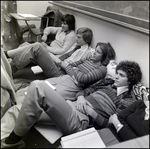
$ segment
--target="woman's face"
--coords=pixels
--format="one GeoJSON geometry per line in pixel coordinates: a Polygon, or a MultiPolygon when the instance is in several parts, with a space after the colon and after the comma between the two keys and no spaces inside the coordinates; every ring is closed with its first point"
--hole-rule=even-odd
{"type": "Polygon", "coordinates": [[[95,49],[95,52],[93,54],[92,60],[96,62],[100,62],[102,58],[103,54],[103,52],[101,48],[99,47],[101,46],[97,46],[95,49]]]}
{"type": "Polygon", "coordinates": [[[122,70],[117,70],[116,76],[114,82],[115,80],[114,84],[116,87],[129,86],[129,84],[126,72],[125,72],[122,70]]]}
{"type": "Polygon", "coordinates": [[[63,21],[61,25],[63,30],[65,32],[66,32],[70,29],[69,28],[68,24],[64,21],[64,23],[63,21]]]}

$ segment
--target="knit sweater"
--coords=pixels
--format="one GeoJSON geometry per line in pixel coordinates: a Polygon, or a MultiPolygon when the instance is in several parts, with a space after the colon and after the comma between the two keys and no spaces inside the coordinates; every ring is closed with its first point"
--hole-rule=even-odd
{"type": "Polygon", "coordinates": [[[51,42],[49,49],[49,53],[50,51],[51,53],[59,55],[64,53],[67,52],[76,41],[76,38],[75,31],[72,30],[69,34],[66,35],[66,34],[62,29],[61,27],[49,27],[45,28],[45,29],[43,33],[47,35],[52,34],[56,34],[55,39],[55,40],[51,42]]]}
{"type": "MultiPolygon", "coordinates": [[[[119,113],[121,111],[126,108],[134,102],[136,101],[134,94],[130,93],[129,94],[127,90],[118,96],[117,95],[117,90],[110,84],[111,85],[105,85],[105,83],[107,84],[108,82],[107,83],[105,79],[99,81],[93,85],[90,86],[84,90],[81,91],[76,94],[76,98],[79,96],[85,96],[85,99],[91,103],[98,115],[94,121],[94,122],[99,128],[103,128],[107,126],[109,117],[111,115],[115,113],[119,113]],[[103,119],[103,123],[102,121],[103,119]]],[[[110,82],[112,83],[111,80],[110,82]]]]}
{"type": "Polygon", "coordinates": [[[98,64],[100,63],[95,63],[91,60],[89,59],[87,60],[81,60],[74,63],[69,64],[66,68],[66,70],[65,68],[67,74],[71,76],[73,78],[74,78],[76,83],[80,86],[84,86],[89,85],[96,82],[101,79],[105,77],[106,75],[107,70],[105,66],[98,64]]]}
{"type": "Polygon", "coordinates": [[[118,118],[119,120],[123,125],[123,126],[118,132],[119,137],[124,141],[127,140],[143,136],[149,134],[149,118],[148,120],[144,120],[145,114],[145,109],[146,107],[143,101],[142,100],[138,100],[140,101],[137,101],[133,104],[127,108],[123,110],[118,114],[118,118]]]}
{"type": "MultiPolygon", "coordinates": [[[[88,44],[84,44],[86,45],[83,45],[78,49],[70,56],[63,61],[66,62],[70,64],[76,62],[80,60],[84,60],[90,58],[91,57],[94,50],[95,49],[91,48],[88,44]]],[[[74,49],[77,45],[78,44],[74,44],[71,48],[71,50],[69,48],[69,52],[70,51],[74,49]]]]}

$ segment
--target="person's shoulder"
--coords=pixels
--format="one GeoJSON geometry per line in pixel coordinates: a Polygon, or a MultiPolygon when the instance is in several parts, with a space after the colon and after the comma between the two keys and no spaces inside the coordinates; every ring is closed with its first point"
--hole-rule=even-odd
{"type": "Polygon", "coordinates": [[[59,32],[63,32],[63,31],[62,27],[55,27],[55,30],[56,28],[59,32]]]}
{"type": "Polygon", "coordinates": [[[70,37],[74,37],[75,39],[76,35],[76,34],[74,30],[70,31],[71,32],[67,35],[70,37]]]}

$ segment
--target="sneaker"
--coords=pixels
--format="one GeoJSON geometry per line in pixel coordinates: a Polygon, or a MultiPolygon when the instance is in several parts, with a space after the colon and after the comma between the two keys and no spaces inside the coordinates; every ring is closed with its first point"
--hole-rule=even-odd
{"type": "Polygon", "coordinates": [[[6,138],[5,138],[1,140],[1,148],[25,148],[25,144],[23,140],[21,140],[18,142],[14,144],[6,144],[5,142],[6,138]]]}

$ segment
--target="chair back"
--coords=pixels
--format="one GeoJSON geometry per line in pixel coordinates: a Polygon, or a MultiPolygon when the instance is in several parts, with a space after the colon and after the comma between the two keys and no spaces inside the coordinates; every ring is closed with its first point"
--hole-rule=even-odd
{"type": "Polygon", "coordinates": [[[53,9],[50,7],[48,7],[45,14],[42,16],[41,21],[41,25],[40,26],[41,30],[43,30],[47,27],[49,26],[60,27],[61,25],[61,20],[63,16],[63,14],[58,10],[60,9],[53,9]]]}

